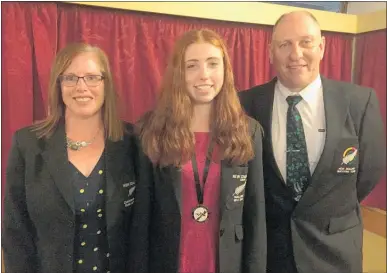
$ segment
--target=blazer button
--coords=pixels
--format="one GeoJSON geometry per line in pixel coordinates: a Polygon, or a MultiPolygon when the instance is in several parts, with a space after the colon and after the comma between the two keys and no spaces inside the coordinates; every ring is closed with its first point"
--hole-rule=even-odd
{"type": "Polygon", "coordinates": [[[221,228],[220,231],[220,237],[222,237],[224,233],[225,229],[223,228],[221,228]]]}

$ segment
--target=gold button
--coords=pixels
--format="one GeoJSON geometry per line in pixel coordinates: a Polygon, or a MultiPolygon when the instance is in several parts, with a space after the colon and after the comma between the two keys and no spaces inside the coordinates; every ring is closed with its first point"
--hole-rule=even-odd
{"type": "Polygon", "coordinates": [[[103,215],[102,214],[98,214],[98,216],[100,219],[103,215]]]}
{"type": "Polygon", "coordinates": [[[94,266],[93,269],[93,271],[96,271],[97,270],[97,266],[94,266]]]}
{"type": "Polygon", "coordinates": [[[98,174],[99,172],[100,176],[103,172],[103,170],[99,170],[98,174]]]}
{"type": "Polygon", "coordinates": [[[84,189],[80,189],[80,193],[84,193],[86,191],[84,189]]]}
{"type": "Polygon", "coordinates": [[[82,241],[81,246],[85,246],[86,244],[87,243],[83,242],[82,241]]]}
{"type": "Polygon", "coordinates": [[[102,211],[102,209],[98,209],[97,211],[98,213],[102,211]]]}
{"type": "Polygon", "coordinates": [[[101,188],[99,191],[100,195],[101,194],[104,192],[101,188]]]}
{"type": "Polygon", "coordinates": [[[83,227],[85,230],[87,228],[87,224],[84,224],[83,227]]]}
{"type": "Polygon", "coordinates": [[[85,212],[85,208],[84,210],[83,208],[79,211],[84,212],[85,212]]]}
{"type": "Polygon", "coordinates": [[[84,261],[80,259],[79,261],[78,259],[78,264],[82,264],[83,262],[84,261]]]}

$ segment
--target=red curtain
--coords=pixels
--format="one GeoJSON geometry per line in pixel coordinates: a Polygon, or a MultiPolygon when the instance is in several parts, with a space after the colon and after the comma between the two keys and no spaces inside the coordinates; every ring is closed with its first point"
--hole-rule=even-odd
{"type": "Polygon", "coordinates": [[[34,120],[43,118],[45,115],[45,109],[47,97],[47,88],[51,63],[57,50],[56,46],[57,22],[57,5],[50,3],[45,4],[25,3],[3,3],[1,4],[2,26],[2,93],[2,154],[2,189],[3,189],[5,178],[5,168],[12,139],[12,135],[17,129],[31,124],[34,120]]]}
{"type": "MultiPolygon", "coordinates": [[[[83,41],[100,46],[109,56],[116,85],[122,104],[122,117],[126,120],[133,122],[153,106],[157,95],[157,88],[165,68],[168,56],[177,37],[191,29],[206,27],[218,32],[226,41],[233,66],[237,89],[242,90],[266,82],[275,75],[268,59],[268,44],[271,38],[272,27],[238,23],[180,17],[84,6],[62,3],[52,3],[2,2],[2,44],[3,48],[2,65],[3,70],[2,77],[2,150],[2,175],[3,179],[12,135],[17,129],[30,124],[35,120],[44,117],[47,105],[47,90],[50,67],[55,53],[67,43],[83,41]]],[[[326,33],[326,52],[321,66],[322,74],[330,78],[351,81],[351,35],[335,33],[326,33]]]]}
{"type": "Polygon", "coordinates": [[[324,56],[323,60],[320,66],[321,74],[330,79],[351,82],[352,66],[352,44],[354,37],[352,34],[348,34],[327,32],[322,32],[326,39],[326,44],[324,56]]]}
{"type": "MultiPolygon", "coordinates": [[[[358,84],[374,88],[380,103],[381,113],[386,130],[386,29],[378,31],[362,34],[356,37],[356,61],[355,80],[358,84]]],[[[375,207],[386,210],[386,176],[384,176],[373,191],[363,202],[364,205],[375,207]]]]}
{"type": "Polygon", "coordinates": [[[94,8],[64,4],[60,4],[58,9],[59,19],[59,48],[71,41],[84,41],[101,46],[109,56],[114,73],[117,90],[124,103],[124,118],[133,121],[146,111],[152,107],[157,95],[157,88],[167,63],[169,53],[172,49],[175,39],[190,29],[205,27],[215,30],[226,40],[236,77],[236,84],[239,89],[245,89],[256,84],[261,83],[269,79],[274,75],[270,67],[267,51],[267,45],[271,38],[271,28],[225,22],[168,16],[100,8],[94,8]]]}

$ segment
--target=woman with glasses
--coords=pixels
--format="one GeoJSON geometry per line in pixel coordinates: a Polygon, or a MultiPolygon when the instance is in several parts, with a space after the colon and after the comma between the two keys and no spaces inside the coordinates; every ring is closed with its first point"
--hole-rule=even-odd
{"type": "Polygon", "coordinates": [[[107,56],[100,48],[84,44],[72,44],[61,50],[56,57],[51,72],[49,87],[49,109],[47,117],[34,125],[17,131],[14,136],[6,173],[6,190],[4,204],[2,234],[5,268],[6,273],[111,272],[124,273],[128,246],[127,227],[134,198],[136,179],[133,155],[137,150],[132,133],[132,127],[119,119],[117,111],[115,90],[107,56]]]}

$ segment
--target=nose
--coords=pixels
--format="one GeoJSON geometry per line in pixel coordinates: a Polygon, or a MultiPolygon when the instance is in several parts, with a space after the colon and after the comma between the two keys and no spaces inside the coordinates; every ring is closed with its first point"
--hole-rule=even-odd
{"type": "Polygon", "coordinates": [[[292,46],[290,54],[290,58],[292,61],[296,61],[300,59],[303,55],[303,53],[302,48],[298,45],[296,44],[292,46]]]}
{"type": "Polygon", "coordinates": [[[203,66],[200,71],[200,78],[203,80],[207,79],[209,76],[209,70],[207,66],[203,66]]]}
{"type": "Polygon", "coordinates": [[[79,78],[77,83],[76,86],[77,90],[79,91],[83,91],[87,89],[87,86],[85,81],[84,78],[79,78]]]}

